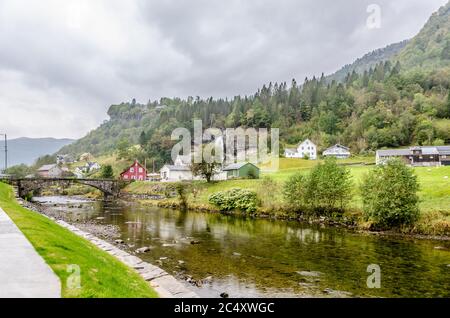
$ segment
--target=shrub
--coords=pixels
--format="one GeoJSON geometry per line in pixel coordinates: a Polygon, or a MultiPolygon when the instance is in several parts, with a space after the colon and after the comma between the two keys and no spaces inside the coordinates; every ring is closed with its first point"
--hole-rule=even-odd
{"type": "Polygon", "coordinates": [[[187,199],[187,187],[185,184],[181,183],[177,183],[175,186],[175,190],[177,194],[179,201],[181,209],[185,210],[188,206],[187,199]]]}
{"type": "Polygon", "coordinates": [[[321,212],[329,213],[338,211],[342,212],[352,197],[352,184],[350,172],[347,168],[337,165],[336,160],[331,158],[325,160],[325,163],[318,165],[312,169],[309,175],[303,175],[299,173],[294,175],[285,183],[283,191],[284,196],[287,202],[296,208],[307,208],[314,212],[321,212]]]}
{"type": "Polygon", "coordinates": [[[379,166],[375,168],[364,177],[361,187],[361,193],[363,201],[363,208],[366,219],[372,221],[376,227],[385,229],[407,225],[414,223],[419,218],[419,199],[417,193],[419,189],[417,178],[414,174],[412,169],[408,168],[402,161],[397,159],[390,160],[384,165],[379,166]]]}
{"type": "Polygon", "coordinates": [[[219,207],[221,211],[228,211],[236,209],[241,210],[247,212],[255,212],[258,204],[257,196],[255,192],[237,188],[235,188],[227,191],[223,191],[212,194],[209,198],[209,202],[219,207]]]}
{"type": "Polygon", "coordinates": [[[300,173],[297,173],[291,176],[290,176],[287,182],[285,182],[283,189],[283,195],[286,201],[295,209],[299,209],[305,206],[306,193],[307,189],[308,178],[300,173]]]}
{"type": "Polygon", "coordinates": [[[352,183],[350,171],[346,167],[338,165],[335,158],[327,158],[324,163],[318,165],[313,168],[309,176],[308,184],[306,194],[306,199],[309,205],[315,210],[326,212],[340,211],[342,212],[352,197],[352,183]]]}
{"type": "Polygon", "coordinates": [[[276,181],[271,178],[267,176],[265,176],[261,181],[257,192],[261,202],[261,205],[268,208],[275,208],[276,206],[275,202],[279,193],[279,185],[276,181]]]}

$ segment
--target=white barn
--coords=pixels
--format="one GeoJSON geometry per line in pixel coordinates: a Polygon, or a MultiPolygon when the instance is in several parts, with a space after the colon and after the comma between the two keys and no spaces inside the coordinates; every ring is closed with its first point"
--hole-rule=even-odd
{"type": "Polygon", "coordinates": [[[161,177],[161,181],[172,182],[191,180],[193,180],[193,175],[191,169],[190,170],[191,157],[186,155],[187,156],[178,155],[175,160],[174,165],[165,165],[161,168],[160,173],[161,177]]]}
{"type": "Polygon", "coordinates": [[[339,144],[337,144],[333,146],[328,148],[323,152],[323,156],[328,157],[334,157],[340,159],[344,159],[349,158],[351,154],[349,148],[341,145],[339,144]]]}
{"type": "Polygon", "coordinates": [[[189,166],[166,165],[165,165],[161,168],[160,173],[161,177],[161,181],[169,182],[173,182],[189,180],[193,180],[193,175],[191,170],[189,166]]]}
{"type": "Polygon", "coordinates": [[[288,158],[304,158],[306,157],[312,160],[318,159],[317,158],[317,147],[311,140],[307,139],[306,140],[300,143],[297,147],[298,148],[286,148],[285,151],[285,157],[288,158]]]}

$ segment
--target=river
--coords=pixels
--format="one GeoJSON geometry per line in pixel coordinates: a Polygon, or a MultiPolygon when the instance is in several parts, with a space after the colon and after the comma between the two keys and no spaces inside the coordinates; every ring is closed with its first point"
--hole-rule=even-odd
{"type": "Polygon", "coordinates": [[[216,297],[225,292],[231,297],[450,297],[450,242],[388,237],[355,233],[344,229],[315,226],[293,222],[255,219],[199,212],[186,212],[114,202],[94,202],[56,197],[34,198],[59,210],[68,219],[94,219],[103,224],[111,224],[119,227],[121,238],[130,252],[144,246],[152,247],[150,252],[139,255],[142,259],[161,267],[181,280],[202,297],[216,297]],[[380,288],[368,288],[367,281],[370,274],[367,267],[372,264],[380,268],[380,288]]]}

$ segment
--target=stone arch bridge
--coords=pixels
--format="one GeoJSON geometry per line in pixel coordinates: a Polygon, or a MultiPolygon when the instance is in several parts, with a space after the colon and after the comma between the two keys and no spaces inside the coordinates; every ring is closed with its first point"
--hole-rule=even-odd
{"type": "Polygon", "coordinates": [[[129,183],[121,180],[107,179],[83,179],[61,178],[27,178],[23,179],[15,179],[10,181],[17,186],[19,196],[23,198],[24,197],[31,193],[35,193],[47,187],[54,186],[58,186],[67,187],[74,184],[80,184],[89,186],[97,189],[103,192],[105,200],[118,198],[121,189],[129,183]]]}

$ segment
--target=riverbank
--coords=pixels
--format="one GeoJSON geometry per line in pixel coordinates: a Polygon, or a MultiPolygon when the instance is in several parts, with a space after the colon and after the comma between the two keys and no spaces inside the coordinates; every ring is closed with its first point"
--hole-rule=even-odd
{"type": "Polygon", "coordinates": [[[152,298],[158,296],[145,280],[140,277],[134,270],[125,265],[115,258],[86,240],[81,238],[44,216],[24,208],[16,201],[12,187],[0,182],[0,206],[24,234],[36,250],[51,268],[61,281],[61,296],[67,298],[152,298]],[[75,280],[73,274],[77,274],[79,268],[80,285],[69,284],[75,280]]]}
{"type": "MultiPolygon", "coordinates": [[[[253,217],[290,220],[297,220],[310,223],[318,223],[328,225],[345,227],[364,232],[370,232],[371,224],[365,221],[363,217],[361,199],[358,188],[362,178],[372,167],[364,165],[349,166],[354,182],[353,199],[345,212],[342,216],[307,216],[299,212],[293,212],[285,202],[282,193],[283,184],[289,177],[298,172],[306,173],[312,167],[308,166],[300,168],[292,168],[292,162],[289,166],[284,163],[287,167],[275,173],[263,173],[261,179],[255,180],[232,180],[209,183],[198,181],[184,183],[186,188],[186,202],[188,209],[206,212],[220,212],[218,208],[208,202],[209,196],[220,191],[225,191],[234,188],[240,188],[250,190],[257,193],[260,203],[255,212],[247,214],[253,217]]],[[[414,226],[395,231],[381,232],[375,233],[392,233],[392,235],[414,235],[418,237],[445,238],[450,237],[450,167],[422,167],[414,169],[420,185],[419,191],[421,216],[414,226]]],[[[135,182],[123,189],[124,197],[139,202],[144,205],[149,205],[167,208],[182,208],[182,203],[176,193],[174,183],[148,182],[135,182]]],[[[239,210],[226,213],[242,214],[239,210]]]]}

